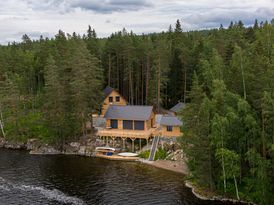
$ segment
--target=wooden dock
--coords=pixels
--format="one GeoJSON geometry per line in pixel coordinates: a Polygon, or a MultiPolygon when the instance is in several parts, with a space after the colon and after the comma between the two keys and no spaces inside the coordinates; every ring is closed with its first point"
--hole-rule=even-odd
{"type": "Polygon", "coordinates": [[[100,153],[96,153],[96,155],[94,156],[101,158],[107,159],[110,160],[125,161],[138,161],[139,159],[139,157],[127,157],[115,155],[111,155],[111,156],[104,155],[100,153]]]}

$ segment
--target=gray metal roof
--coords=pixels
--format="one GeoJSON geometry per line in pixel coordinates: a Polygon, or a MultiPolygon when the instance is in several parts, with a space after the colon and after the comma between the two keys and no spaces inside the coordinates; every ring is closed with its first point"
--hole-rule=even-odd
{"type": "Polygon", "coordinates": [[[179,111],[185,107],[185,103],[180,102],[178,103],[170,109],[170,110],[174,112],[178,112],[179,111]]]}
{"type": "Polygon", "coordinates": [[[173,126],[182,126],[182,123],[177,117],[173,116],[162,116],[160,120],[160,125],[173,126]]]}
{"type": "Polygon", "coordinates": [[[105,97],[105,98],[115,89],[113,88],[108,86],[103,90],[105,97]]]}
{"type": "Polygon", "coordinates": [[[125,106],[117,105],[110,105],[104,117],[107,119],[116,119],[135,120],[140,120],[144,121],[149,119],[151,115],[153,108],[153,106],[139,106],[133,105],[135,106],[129,105],[125,106]]]}

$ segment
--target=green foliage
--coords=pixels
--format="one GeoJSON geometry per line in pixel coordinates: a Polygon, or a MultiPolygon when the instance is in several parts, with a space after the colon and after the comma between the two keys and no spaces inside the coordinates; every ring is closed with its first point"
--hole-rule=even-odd
{"type": "Polygon", "coordinates": [[[273,119],[274,114],[273,93],[273,61],[274,29],[273,25],[266,23],[260,26],[255,22],[254,28],[245,28],[241,22],[230,25],[229,29],[221,29],[217,31],[211,31],[212,36],[204,37],[207,46],[203,48],[197,71],[194,75],[191,91],[188,96],[190,101],[181,114],[184,124],[182,129],[184,133],[183,142],[183,149],[187,156],[191,177],[202,186],[207,187],[219,192],[224,192],[232,197],[250,200],[260,204],[273,204],[274,178],[273,171],[274,159],[273,144],[274,140],[273,119]]]}
{"type": "MultiPolygon", "coordinates": [[[[233,23],[226,29],[222,26],[218,29],[184,32],[178,19],[173,30],[171,26],[167,32],[144,35],[137,35],[124,29],[104,39],[98,39],[95,30],[89,26],[87,33],[82,37],[73,32],[72,36],[61,31],[51,40],[42,38],[33,42],[27,35],[23,36],[22,43],[15,43],[0,47],[0,136],[21,140],[36,137],[49,141],[62,143],[70,138],[77,138],[86,134],[85,124],[90,118],[90,113],[99,109],[102,97],[101,91],[106,84],[115,88],[132,104],[143,105],[143,104],[156,105],[160,112],[162,106],[167,109],[180,101],[186,102],[187,106],[180,114],[183,120],[183,149],[187,156],[191,176],[198,183],[213,190],[256,202],[260,204],[273,204],[274,180],[274,127],[274,24],[266,22],[259,25],[256,20],[253,27],[246,28],[241,21],[233,23]]],[[[166,155],[165,150],[158,150],[156,158],[164,159],[166,155]]],[[[148,158],[149,153],[145,152],[140,155],[148,158]]]]}
{"type": "MultiPolygon", "coordinates": [[[[156,152],[154,161],[155,160],[162,160],[166,159],[168,155],[166,150],[165,150],[161,148],[159,148],[156,152]]],[[[141,158],[148,159],[150,154],[150,150],[145,150],[147,151],[144,151],[140,153],[139,152],[139,157],[141,158]]]]}
{"type": "Polygon", "coordinates": [[[144,151],[140,153],[139,154],[140,159],[141,158],[148,159],[150,154],[150,150],[145,150],[147,151],[144,151]]]}
{"type": "Polygon", "coordinates": [[[168,155],[167,156],[167,151],[161,148],[159,148],[156,153],[155,156],[155,160],[162,160],[166,159],[168,155]]]}
{"type": "Polygon", "coordinates": [[[27,142],[27,139],[36,138],[40,139],[44,141],[48,141],[48,140],[51,136],[48,129],[43,121],[41,113],[29,113],[20,117],[18,120],[17,125],[12,122],[8,122],[5,126],[6,132],[8,139],[15,140],[23,142],[27,142]]]}

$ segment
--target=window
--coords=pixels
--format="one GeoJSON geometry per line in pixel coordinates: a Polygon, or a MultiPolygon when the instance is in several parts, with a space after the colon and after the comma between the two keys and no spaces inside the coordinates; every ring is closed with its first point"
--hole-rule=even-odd
{"type": "Polygon", "coordinates": [[[133,128],[133,121],[131,120],[123,120],[123,129],[132,130],[133,128]]]}
{"type": "Polygon", "coordinates": [[[111,127],[112,128],[117,129],[118,127],[118,120],[114,119],[111,119],[110,123],[111,127]]]}
{"type": "Polygon", "coordinates": [[[172,132],[173,131],[173,127],[171,126],[167,126],[167,130],[168,132],[172,132]]]}
{"type": "Polygon", "coordinates": [[[144,130],[144,121],[134,121],[134,129],[137,130],[144,130]]]}
{"type": "Polygon", "coordinates": [[[113,102],[113,97],[109,97],[109,102],[113,102]]]}
{"type": "Polygon", "coordinates": [[[116,96],[116,102],[120,102],[120,96],[116,96]]]}

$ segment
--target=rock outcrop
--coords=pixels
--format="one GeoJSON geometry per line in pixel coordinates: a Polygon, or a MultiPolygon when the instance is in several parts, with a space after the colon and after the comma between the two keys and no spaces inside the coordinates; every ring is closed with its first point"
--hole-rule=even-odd
{"type": "Polygon", "coordinates": [[[10,141],[6,139],[2,138],[0,138],[0,148],[13,149],[22,149],[30,151],[30,154],[69,154],[87,156],[92,156],[94,155],[95,147],[98,146],[102,146],[102,142],[97,140],[87,139],[83,141],[79,142],[73,142],[67,143],[60,147],[54,146],[56,145],[45,144],[40,141],[41,140],[35,139],[30,139],[25,143],[10,141]]]}

